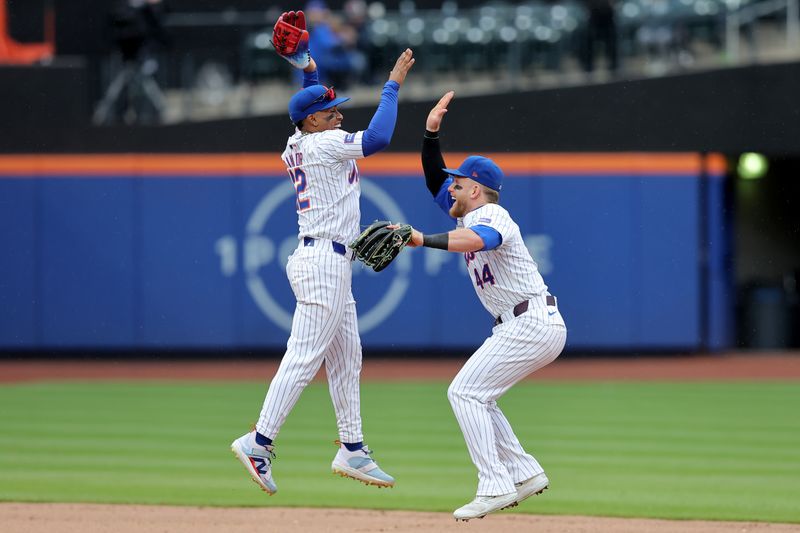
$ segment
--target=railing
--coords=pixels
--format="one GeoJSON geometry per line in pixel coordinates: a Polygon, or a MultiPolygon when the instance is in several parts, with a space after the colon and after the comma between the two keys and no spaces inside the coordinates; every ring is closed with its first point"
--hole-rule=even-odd
{"type": "MultiPolygon", "coordinates": [[[[749,42],[750,58],[771,59],[800,58],[800,0],[625,0],[618,3],[614,30],[606,32],[602,43],[588,46],[592,33],[584,5],[576,0],[521,0],[517,2],[493,2],[470,8],[383,12],[369,15],[358,41],[362,68],[357,74],[347,73],[349,83],[356,86],[380,83],[401,50],[410,45],[418,58],[417,78],[425,88],[442,80],[458,79],[463,94],[514,91],[539,86],[569,85],[630,77],[651,76],[702,68],[736,65],[748,60],[742,38],[749,42]],[[785,12],[785,42],[782,32],[785,12]],[[600,66],[594,69],[594,58],[600,66]]],[[[167,90],[169,121],[209,118],[204,114],[234,116],[272,112],[272,99],[255,96],[264,88],[272,90],[292,81],[291,68],[275,54],[269,43],[277,9],[273,7],[263,11],[198,13],[171,13],[163,21],[174,45],[161,53],[158,83],[167,90]]],[[[109,62],[105,89],[119,70],[118,63],[109,62]]],[[[413,87],[405,93],[413,98],[413,87]]],[[[149,94],[146,87],[137,94],[149,94]]]]}
{"type": "Polygon", "coordinates": [[[759,19],[784,11],[786,16],[786,45],[788,50],[797,50],[800,46],[800,11],[798,7],[798,0],[769,0],[762,2],[745,6],[726,15],[726,53],[728,62],[736,64],[739,60],[740,36],[743,29],[752,31],[752,25],[759,19]]]}

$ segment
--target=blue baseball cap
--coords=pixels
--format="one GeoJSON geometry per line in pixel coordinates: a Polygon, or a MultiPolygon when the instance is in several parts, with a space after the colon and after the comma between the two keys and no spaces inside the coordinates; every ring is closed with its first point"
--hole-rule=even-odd
{"type": "Polygon", "coordinates": [[[503,172],[491,159],[481,156],[472,155],[466,158],[458,169],[444,168],[443,170],[450,175],[469,178],[495,191],[499,192],[502,188],[503,172]]]}
{"type": "Polygon", "coordinates": [[[289,102],[288,108],[291,121],[295,123],[316,112],[331,108],[349,100],[349,97],[341,97],[337,98],[333,87],[329,88],[322,85],[313,85],[301,90],[292,97],[289,102]]]}

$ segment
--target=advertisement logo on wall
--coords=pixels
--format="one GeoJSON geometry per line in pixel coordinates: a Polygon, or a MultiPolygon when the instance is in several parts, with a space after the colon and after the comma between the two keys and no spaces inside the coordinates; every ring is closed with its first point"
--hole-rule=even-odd
{"type": "MultiPolygon", "coordinates": [[[[284,220],[275,213],[287,205],[294,204],[295,190],[282,182],[270,190],[255,207],[246,223],[242,253],[245,284],[253,301],[265,316],[276,325],[288,332],[291,328],[294,301],[277,295],[270,288],[270,275],[265,272],[266,267],[275,267],[277,263],[284,272],[288,257],[297,246],[296,219],[284,220]],[[276,240],[278,231],[286,233],[280,241],[276,240]]],[[[366,285],[367,292],[379,295],[375,301],[359,301],[359,330],[365,333],[377,327],[391,315],[403,299],[409,287],[412,268],[412,256],[407,253],[400,255],[380,277],[357,261],[353,263],[354,276],[358,277],[360,286],[366,285]]],[[[373,220],[367,216],[373,215],[377,218],[395,221],[409,220],[397,203],[380,187],[371,182],[361,181],[362,203],[362,220],[373,220]]],[[[220,256],[222,274],[228,277],[236,275],[238,254],[236,238],[227,234],[216,241],[216,252],[220,256]]]]}

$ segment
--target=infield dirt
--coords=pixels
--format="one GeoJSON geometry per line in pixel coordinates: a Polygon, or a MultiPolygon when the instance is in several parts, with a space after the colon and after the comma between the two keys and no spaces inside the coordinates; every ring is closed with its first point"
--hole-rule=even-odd
{"type": "Polygon", "coordinates": [[[800,531],[799,525],[738,522],[675,521],[644,519],[626,519],[599,517],[512,515],[495,514],[482,519],[456,523],[448,513],[433,513],[336,509],[286,508],[213,508],[76,504],[0,504],[0,520],[4,531],[19,533],[111,533],[227,533],[239,531],[255,531],[267,533],[384,532],[446,533],[454,532],[509,533],[535,532],[542,533],[785,533],[800,531]]]}
{"type": "MultiPolygon", "coordinates": [[[[786,380],[800,379],[800,354],[760,352],[749,354],[729,354],[693,356],[597,358],[574,358],[566,355],[527,378],[532,380],[643,381],[699,381],[786,380]]],[[[0,361],[0,382],[12,382],[45,380],[126,379],[211,380],[246,380],[267,381],[275,374],[279,360],[202,360],[198,361],[176,360],[42,360],[8,359],[0,361]]],[[[448,380],[454,377],[466,359],[376,359],[364,358],[362,380],[402,381],[407,380],[448,380]]],[[[320,369],[317,379],[324,379],[324,369],[320,369]]]]}

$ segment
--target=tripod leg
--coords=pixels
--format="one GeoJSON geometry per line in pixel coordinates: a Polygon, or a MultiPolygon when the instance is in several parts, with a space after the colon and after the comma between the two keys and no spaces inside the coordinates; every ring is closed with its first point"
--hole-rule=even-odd
{"type": "Polygon", "coordinates": [[[93,115],[93,123],[98,125],[107,123],[109,113],[118,100],[123,89],[129,85],[134,72],[132,66],[126,65],[123,69],[114,79],[107,89],[106,93],[101,101],[98,105],[93,115]]]}
{"type": "Polygon", "coordinates": [[[142,86],[144,93],[156,111],[158,120],[162,119],[164,110],[166,107],[166,98],[155,80],[150,75],[145,75],[142,80],[142,86]]]}

